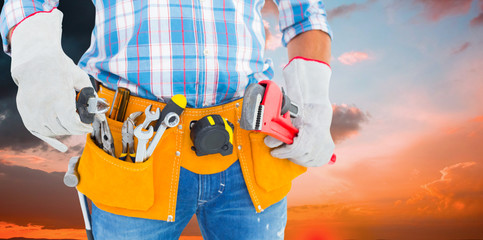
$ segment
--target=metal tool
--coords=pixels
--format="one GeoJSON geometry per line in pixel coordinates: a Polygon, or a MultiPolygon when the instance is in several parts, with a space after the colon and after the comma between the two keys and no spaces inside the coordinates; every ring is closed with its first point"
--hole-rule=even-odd
{"type": "MultiPolygon", "coordinates": [[[[86,229],[87,239],[90,240],[94,240],[94,238],[92,232],[91,218],[89,210],[86,196],[76,189],[77,191],[80,204],[86,229]]],[[[75,187],[77,186],[79,182],[79,178],[77,170],[77,164],[80,157],[76,156],[77,157],[72,157],[69,161],[68,169],[65,175],[64,176],[64,184],[69,187],[75,187]]]]}
{"type": "Polygon", "coordinates": [[[102,147],[104,151],[110,155],[115,157],[114,141],[108,125],[106,116],[103,114],[96,114],[95,117],[98,118],[99,123],[100,121],[101,131],[100,130],[101,137],[102,147]]]}
{"type": "Polygon", "coordinates": [[[85,224],[86,230],[87,239],[90,240],[94,240],[93,234],[92,232],[91,217],[88,206],[87,197],[79,191],[77,190],[78,195],[85,224]]]}
{"type": "Polygon", "coordinates": [[[176,115],[181,116],[182,113],[186,107],[187,103],[187,100],[185,96],[181,94],[176,94],[178,95],[175,95],[167,102],[165,106],[161,112],[159,119],[156,124],[154,129],[157,131],[163,121],[166,117],[167,114],[172,112],[178,114],[176,115]]]}
{"type": "Polygon", "coordinates": [[[151,122],[158,120],[160,117],[160,110],[158,107],[155,112],[153,112],[151,111],[152,105],[149,105],[145,110],[145,119],[141,126],[143,127],[141,128],[147,129],[151,122]]]}
{"type": "Polygon", "coordinates": [[[90,87],[83,88],[78,94],[76,101],[76,108],[82,122],[87,124],[91,124],[94,120],[94,116],[97,114],[103,114],[108,111],[109,105],[105,98],[99,98],[96,96],[94,88],[90,87]]]}
{"type": "Polygon", "coordinates": [[[122,122],[124,119],[126,112],[129,100],[131,93],[129,89],[121,87],[118,87],[116,91],[111,109],[109,113],[109,118],[122,122]]]}
{"type": "Polygon", "coordinates": [[[93,139],[95,143],[98,147],[102,148],[101,128],[101,124],[100,119],[95,117],[93,123],[92,122],[93,131],[91,134],[91,138],[93,139]]]}
{"type": "Polygon", "coordinates": [[[69,187],[75,187],[77,186],[79,182],[79,177],[76,168],[77,168],[77,164],[80,158],[81,157],[75,156],[77,157],[72,157],[69,161],[68,165],[68,169],[64,176],[64,184],[69,187]]]}
{"type": "Polygon", "coordinates": [[[160,116],[156,124],[155,129],[156,133],[147,150],[146,157],[149,158],[153,153],[164,133],[167,128],[174,127],[178,125],[180,121],[180,116],[184,110],[187,104],[187,100],[185,96],[180,94],[177,94],[170,99],[165,106],[161,112],[160,116]]]}
{"type": "Polygon", "coordinates": [[[298,108],[281,90],[275,82],[269,80],[265,80],[258,83],[250,84],[245,91],[244,99],[240,123],[240,127],[246,130],[253,130],[263,132],[288,144],[293,144],[293,138],[298,134],[298,129],[293,126],[290,118],[291,116],[295,117],[298,113],[298,108]]]}
{"type": "Polygon", "coordinates": [[[146,152],[146,157],[148,158],[151,156],[159,142],[166,129],[170,127],[174,127],[178,125],[180,121],[180,118],[178,114],[173,112],[169,112],[166,116],[157,130],[157,131],[146,152]]]}
{"type": "Polygon", "coordinates": [[[120,159],[124,161],[125,161],[128,155],[129,155],[130,158],[134,163],[136,154],[134,148],[134,128],[136,121],[136,119],[144,112],[135,112],[130,114],[126,121],[124,121],[122,128],[122,152],[119,158],[120,159]]]}
{"type": "Polygon", "coordinates": [[[82,122],[88,124],[93,124],[93,131],[91,136],[96,144],[101,147],[109,154],[114,156],[114,145],[112,135],[109,128],[105,114],[109,110],[109,105],[106,100],[102,98],[98,98],[95,93],[94,88],[90,87],[86,87],[81,90],[77,96],[76,105],[77,111],[79,115],[82,122]]]}
{"type": "Polygon", "coordinates": [[[149,126],[148,132],[143,130],[144,129],[142,125],[138,125],[134,130],[134,134],[136,137],[138,141],[137,146],[135,162],[138,163],[143,162],[146,158],[146,147],[148,143],[150,138],[153,136],[154,132],[153,127],[149,126]]]}
{"type": "MultiPolygon", "coordinates": [[[[246,130],[252,130],[264,133],[273,137],[287,144],[293,144],[293,138],[297,135],[299,130],[293,126],[290,117],[297,117],[298,113],[298,106],[288,98],[275,82],[269,80],[265,80],[258,83],[250,84],[245,91],[242,112],[240,122],[240,127],[246,130]]],[[[334,153],[331,158],[330,163],[335,163],[336,157],[334,153]]]]}

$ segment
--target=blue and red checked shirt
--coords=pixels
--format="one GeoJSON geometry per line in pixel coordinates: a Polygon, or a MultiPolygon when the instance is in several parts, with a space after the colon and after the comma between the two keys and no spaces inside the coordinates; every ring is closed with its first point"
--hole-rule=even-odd
{"type": "MultiPolygon", "coordinates": [[[[261,14],[265,0],[93,0],[96,10],[95,26],[92,33],[90,46],[80,60],[78,65],[89,74],[106,86],[112,89],[123,87],[130,89],[133,94],[146,98],[161,101],[176,94],[183,94],[188,98],[188,107],[202,107],[220,104],[242,97],[247,84],[270,78],[274,75],[271,60],[264,58],[265,42],[265,32],[261,14]]],[[[279,10],[279,25],[283,34],[282,41],[284,46],[296,35],[309,30],[316,29],[331,33],[326,17],[326,13],[322,0],[275,0],[279,10]]],[[[1,13],[1,30],[4,52],[9,53],[6,37],[9,30],[29,15],[41,11],[49,11],[58,5],[58,0],[6,0],[1,13]]]]}

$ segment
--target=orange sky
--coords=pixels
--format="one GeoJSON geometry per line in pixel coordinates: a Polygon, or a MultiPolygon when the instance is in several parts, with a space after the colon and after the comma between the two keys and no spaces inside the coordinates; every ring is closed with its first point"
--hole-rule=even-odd
{"type": "MultiPolygon", "coordinates": [[[[311,204],[289,208],[289,222],[287,230],[288,239],[297,239],[295,233],[305,228],[311,230],[326,229],[319,234],[329,234],[331,239],[345,239],[349,238],[360,239],[383,238],[417,239],[419,233],[419,239],[447,239],[456,238],[461,239],[482,236],[483,232],[478,228],[483,225],[483,146],[483,116],[479,116],[456,125],[450,126],[414,141],[413,145],[393,155],[371,159],[366,159],[350,170],[332,170],[330,175],[344,180],[337,181],[332,179],[326,188],[327,192],[320,192],[316,201],[325,202],[324,204],[311,204]]],[[[291,192],[292,201],[297,201],[296,191],[291,192]]],[[[304,186],[300,181],[297,185],[299,192],[304,186]]]]}
{"type": "MultiPolygon", "coordinates": [[[[325,184],[319,185],[324,180],[317,176],[306,175],[309,180],[319,186],[320,192],[312,192],[313,204],[297,205],[298,196],[305,191],[311,191],[312,187],[307,186],[307,179],[298,179],[289,197],[288,225],[286,231],[286,239],[370,239],[374,237],[391,239],[408,237],[414,240],[414,232],[420,232],[420,239],[461,238],[474,236],[481,233],[476,227],[483,225],[483,181],[481,175],[483,171],[483,116],[477,116],[464,122],[440,129],[432,134],[418,138],[410,147],[391,155],[362,161],[350,169],[338,169],[336,165],[316,169],[312,171],[331,171],[324,177],[332,179],[325,184]]],[[[81,239],[85,236],[83,230],[71,229],[44,229],[40,226],[33,225],[24,227],[3,222],[0,225],[0,237],[5,238],[18,236],[34,238],[53,237],[60,239],[81,239]]],[[[197,232],[196,224],[190,224],[184,233],[197,232]]]]}

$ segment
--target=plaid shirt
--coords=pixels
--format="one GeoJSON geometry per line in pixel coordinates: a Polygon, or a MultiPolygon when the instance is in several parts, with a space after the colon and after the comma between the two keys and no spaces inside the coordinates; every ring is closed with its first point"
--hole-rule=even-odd
{"type": "MultiPolygon", "coordinates": [[[[93,0],[96,7],[96,18],[91,40],[91,45],[79,62],[80,67],[107,87],[114,89],[121,86],[130,89],[133,94],[146,98],[161,101],[176,94],[183,94],[188,98],[188,107],[203,107],[225,103],[241,97],[247,85],[265,79],[271,79],[273,75],[271,60],[264,58],[265,42],[265,32],[260,9],[264,6],[264,0],[93,0]]],[[[284,46],[296,35],[308,30],[317,29],[331,33],[326,18],[326,13],[322,0],[276,0],[279,10],[279,24],[283,34],[282,41],[284,46]]],[[[6,0],[1,13],[1,30],[4,52],[9,53],[6,37],[9,30],[22,20],[35,12],[50,10],[58,5],[58,0],[6,0]]]]}

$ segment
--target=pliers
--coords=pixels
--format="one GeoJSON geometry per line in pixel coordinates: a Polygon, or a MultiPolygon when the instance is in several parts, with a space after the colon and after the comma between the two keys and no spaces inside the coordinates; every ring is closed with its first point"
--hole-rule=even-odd
{"type": "Polygon", "coordinates": [[[120,159],[124,161],[126,160],[128,153],[131,160],[131,161],[135,162],[136,153],[134,149],[134,128],[136,121],[136,119],[144,112],[135,112],[130,114],[130,115],[124,123],[123,122],[122,129],[122,152],[119,158],[120,159]]]}

